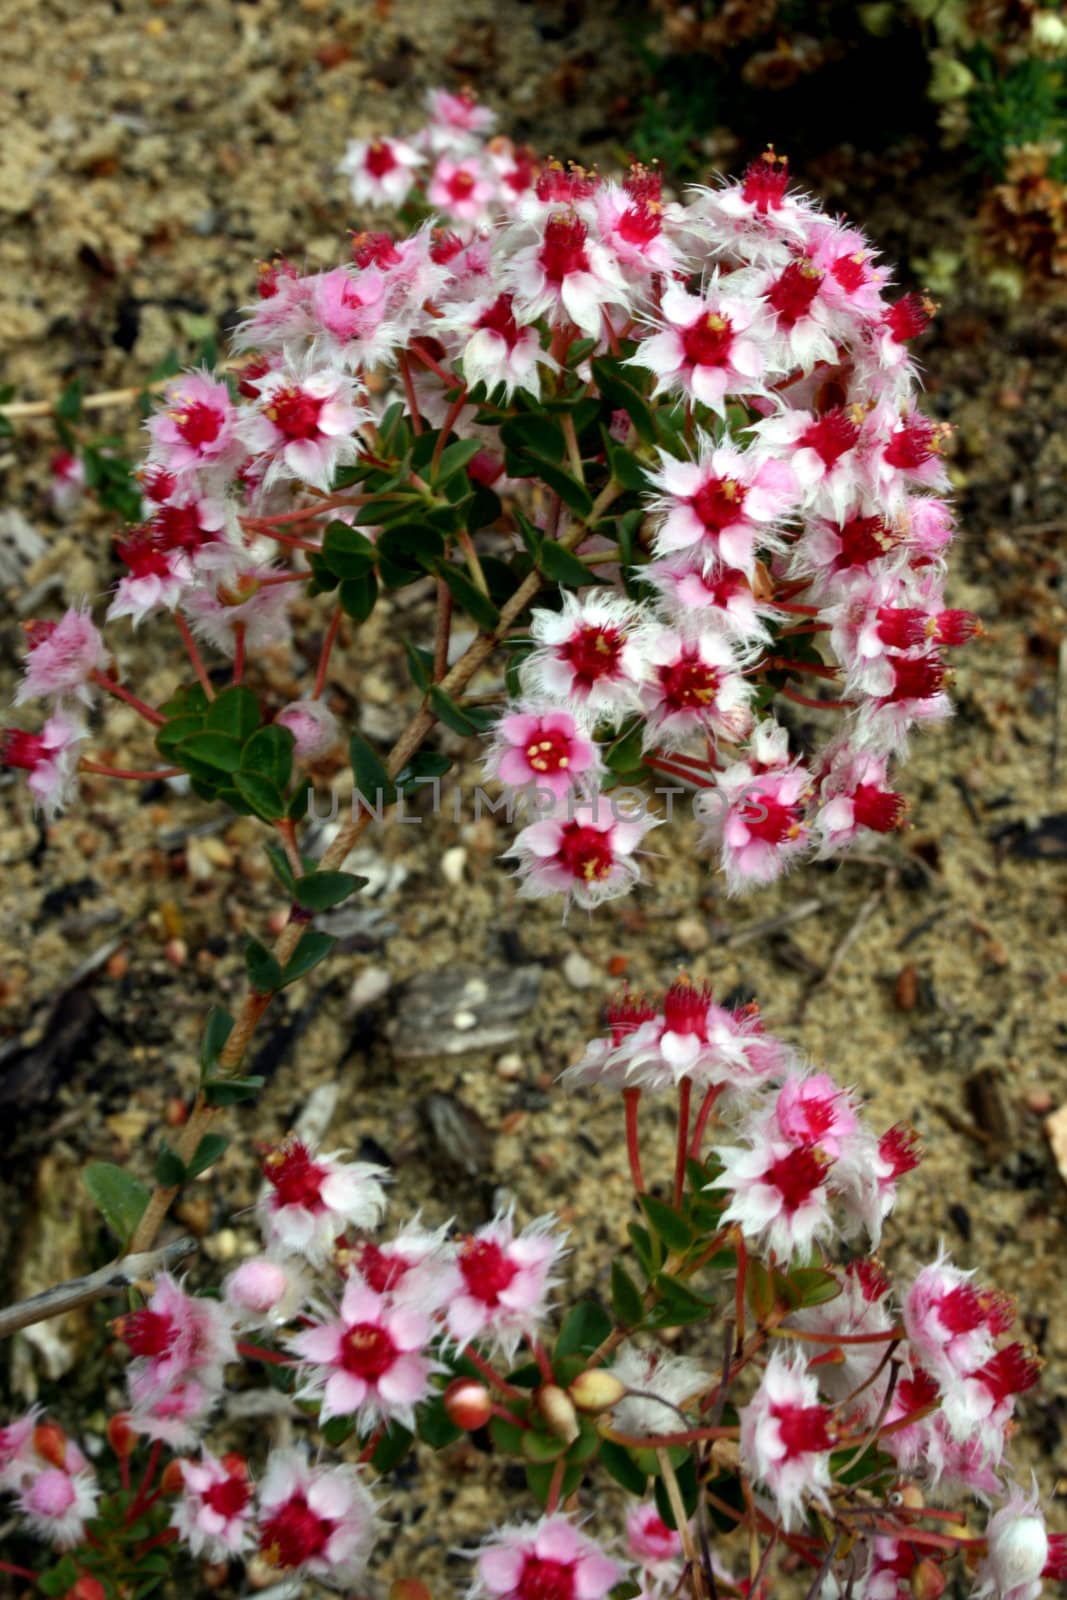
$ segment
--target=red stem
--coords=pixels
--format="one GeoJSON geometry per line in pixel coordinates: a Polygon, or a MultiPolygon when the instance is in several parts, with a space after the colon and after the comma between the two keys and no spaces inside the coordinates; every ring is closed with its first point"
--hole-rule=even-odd
{"type": "Polygon", "coordinates": [[[381,1424],[374,1430],[366,1443],[361,1450],[357,1459],[361,1464],[369,1461],[382,1439],[386,1431],[385,1424],[381,1424]]]}
{"type": "Polygon", "coordinates": [[[621,1434],[612,1430],[608,1436],[611,1441],[628,1448],[641,1448],[650,1449],[663,1448],[706,1440],[715,1440],[725,1438],[738,1438],[738,1427],[721,1427],[695,1428],[668,1434],[654,1435],[637,1435],[621,1434]]]}
{"type": "Polygon", "coordinates": [[[818,607],[784,601],[772,598],[771,604],[778,610],[809,616],[816,616],[820,613],[818,607]]]}
{"type": "Polygon", "coordinates": [[[333,614],[323,641],[316,673],[311,700],[318,700],[323,693],[330,657],[340,624],[342,611],[339,606],[333,614]]]}
{"type": "MultiPolygon", "coordinates": [[[[278,542],[289,548],[299,549],[319,554],[322,545],[291,535],[283,534],[269,528],[255,528],[255,532],[278,542]]],[[[243,523],[248,519],[242,519],[243,523]]]]}
{"type": "Polygon", "coordinates": [[[260,578],[256,580],[259,588],[282,585],[295,582],[306,583],[312,575],[306,571],[274,574],[264,578],[260,578]]]}
{"type": "MultiPolygon", "coordinates": [[[[233,684],[239,687],[243,678],[245,659],[245,641],[246,627],[244,622],[238,621],[234,626],[233,684]]],[[[291,581],[288,576],[282,581],[291,581]]]]}
{"type": "Polygon", "coordinates": [[[695,1162],[700,1160],[703,1137],[718,1097],[722,1091],[724,1085],[712,1085],[706,1092],[699,1108],[690,1143],[689,1155],[695,1162]]]}
{"type": "Polygon", "coordinates": [[[851,700],[822,700],[805,696],[787,687],[783,687],[779,692],[787,699],[798,705],[812,709],[846,710],[855,706],[856,702],[851,700]]]}
{"type": "Polygon", "coordinates": [[[133,769],[121,769],[83,758],[79,763],[79,770],[112,778],[139,781],[147,781],[160,780],[181,775],[185,770],[178,767],[171,767],[151,770],[133,769]]]}
{"type": "Polygon", "coordinates": [[[38,1574],[30,1569],[11,1563],[0,1560],[0,1571],[36,1582],[38,1578],[38,1574]]]}
{"type": "Polygon", "coordinates": [[[685,1183],[685,1167],[688,1145],[691,1101],[692,1093],[692,1080],[688,1077],[682,1077],[679,1088],[678,1130],[674,1185],[674,1209],[679,1210],[681,1206],[685,1183]]]}
{"type": "Polygon", "coordinates": [[[741,1229],[737,1229],[735,1237],[735,1246],[737,1258],[737,1277],[735,1291],[736,1340],[735,1349],[739,1354],[742,1350],[744,1339],[745,1296],[747,1269],[747,1253],[741,1229]]]}
{"type": "Polygon", "coordinates": [[[562,1486],[566,1465],[566,1457],[560,1457],[556,1462],[553,1468],[546,1505],[546,1513],[552,1516],[558,1509],[562,1492],[562,1486]]]}
{"type": "Polygon", "coordinates": [[[417,436],[423,432],[423,424],[419,411],[409,363],[406,354],[402,352],[399,356],[398,361],[410,415],[411,424],[413,433],[417,436]]]}
{"type": "Polygon", "coordinates": [[[657,771],[661,771],[668,775],[681,777],[701,788],[712,788],[715,784],[708,782],[701,782],[693,770],[676,767],[660,759],[645,756],[644,761],[645,765],[657,771]]]}
{"type": "Polygon", "coordinates": [[[555,1377],[548,1356],[540,1342],[535,1338],[529,1338],[528,1343],[536,1361],[542,1377],[547,1384],[555,1384],[555,1377]]]}
{"type": "Polygon", "coordinates": [[[130,1527],[141,1513],[158,1464],[162,1448],[162,1441],[155,1440],[150,1451],[144,1475],[125,1516],[125,1525],[130,1527]]]}
{"type": "Polygon", "coordinates": [[[285,1355],[264,1348],[252,1343],[240,1341],[236,1344],[237,1353],[249,1359],[258,1360],[268,1364],[280,1365],[284,1366],[295,1365],[294,1359],[285,1355]]]}
{"type": "Polygon", "coordinates": [[[430,473],[431,479],[435,473],[449,435],[467,399],[467,390],[464,384],[455,399],[451,404],[443,422],[434,449],[430,466],[430,473]]]}
{"type": "Polygon", "coordinates": [[[90,674],[90,681],[129,705],[154,726],[162,726],[166,720],[163,715],[101,672],[97,670],[90,674]]]}
{"type": "Polygon", "coordinates": [[[437,361],[417,343],[413,343],[408,352],[417,359],[451,388],[455,386],[459,381],[458,377],[451,375],[443,369],[437,361]]]}
{"type": "Polygon", "coordinates": [[[167,1527],[144,1543],[138,1546],[137,1553],[138,1559],[156,1547],[174,1542],[179,1536],[177,1528],[173,1527],[167,1527]]]}
{"type": "Polygon", "coordinates": [[[208,700],[213,701],[215,697],[215,692],[188,624],[180,610],[176,610],[173,615],[177,627],[197,676],[208,700]]]}
{"type": "Polygon", "coordinates": [[[859,1345],[889,1342],[903,1338],[905,1334],[903,1327],[897,1326],[886,1332],[848,1335],[840,1334],[824,1334],[808,1330],[782,1329],[784,1335],[806,1342],[821,1343],[831,1346],[844,1345],[859,1345]]]}
{"type": "Polygon", "coordinates": [[[638,1124],[638,1108],[641,1095],[641,1088],[629,1087],[623,1089],[623,1097],[625,1113],[626,1141],[631,1177],[636,1194],[641,1195],[646,1191],[641,1167],[638,1124]]]}
{"type": "Polygon", "coordinates": [[[508,1399],[523,1399],[528,1398],[520,1389],[511,1384],[498,1373],[487,1360],[478,1353],[473,1346],[466,1346],[463,1351],[463,1356],[473,1364],[484,1379],[508,1399]]]}
{"type": "Polygon", "coordinates": [[[291,512],[268,517],[243,516],[239,519],[242,525],[269,531],[278,525],[286,525],[314,518],[333,508],[359,506],[365,503],[369,497],[364,495],[339,494],[325,497],[314,506],[301,508],[291,512]]]}

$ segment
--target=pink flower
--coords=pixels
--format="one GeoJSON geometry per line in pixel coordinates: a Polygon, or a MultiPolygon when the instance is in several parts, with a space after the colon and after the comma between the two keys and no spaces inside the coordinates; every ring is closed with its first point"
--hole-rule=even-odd
{"type": "Polygon", "coordinates": [[[868,1426],[878,1415],[889,1380],[886,1370],[880,1383],[873,1380],[882,1365],[896,1319],[888,1302],[889,1278],[871,1258],[860,1257],[851,1262],[839,1276],[842,1292],[825,1303],[794,1313],[787,1325],[827,1337],[824,1349],[831,1349],[833,1337],[841,1337],[840,1360],[822,1366],[820,1380],[830,1400],[842,1405],[862,1389],[846,1414],[857,1415],[868,1426]],[[853,1343],[848,1340],[858,1335],[867,1336],[886,1333],[886,1342],[853,1343]]]}
{"type": "Polygon", "coordinates": [[[1034,1481],[1029,1497],[1014,1485],[1007,1501],[990,1519],[986,1530],[987,1552],[977,1571],[977,1585],[973,1592],[975,1600],[1038,1600],[1044,1577],[1061,1583],[1067,1576],[1067,1536],[1048,1534],[1034,1481]]]}
{"type": "Polygon", "coordinates": [[[340,726],[335,716],[322,701],[304,699],[292,702],[280,710],[274,719],[277,724],[289,730],[294,736],[294,756],[302,762],[312,763],[318,760],[336,744],[340,737],[340,726]]]}
{"type": "Polygon", "coordinates": [[[476,1570],[470,1596],[498,1600],[605,1600],[609,1592],[624,1576],[624,1570],[604,1553],[593,1540],[578,1530],[563,1513],[543,1517],[539,1522],[506,1527],[482,1544],[475,1554],[476,1570]]]}
{"type": "Polygon", "coordinates": [[[759,390],[766,363],[765,344],[771,328],[755,297],[732,293],[715,278],[700,296],[690,294],[674,282],[665,289],[660,307],[665,329],[641,340],[630,363],[651,371],[657,376],[653,394],[678,391],[725,417],[727,395],[759,390]]]}
{"type": "Polygon", "coordinates": [[[484,296],[471,303],[464,302],[442,319],[441,326],[466,338],[459,352],[468,385],[484,383],[490,395],[501,385],[508,400],[517,388],[538,397],[540,393],[539,364],[554,369],[558,363],[542,348],[537,327],[518,323],[514,313],[514,297],[506,292],[491,298],[484,296]]]}
{"type": "Polygon", "coordinates": [[[356,1274],[346,1280],[338,1318],[306,1328],[292,1338],[290,1346],[308,1367],[300,1395],[322,1399],[320,1415],[323,1422],[334,1416],[356,1416],[362,1431],[395,1419],[407,1427],[414,1427],[414,1406],[429,1396],[433,1363],[423,1353],[434,1331],[429,1317],[409,1304],[396,1302],[368,1287],[356,1274]]]}
{"type": "Polygon", "coordinates": [[[645,672],[639,641],[634,632],[639,615],[634,605],[621,596],[596,591],[579,597],[565,590],[560,612],[536,608],[532,613],[530,629],[536,648],[521,663],[522,686],[536,697],[557,701],[575,701],[592,716],[617,714],[637,707],[638,688],[645,672]]]}
{"type": "Polygon", "coordinates": [[[668,1573],[662,1569],[673,1570],[682,1552],[681,1536],[677,1531],[669,1528],[663,1521],[654,1503],[648,1502],[637,1507],[628,1513],[626,1521],[626,1535],[629,1554],[655,1577],[666,1577],[668,1573]]]}
{"type": "Polygon", "coordinates": [[[280,1325],[292,1319],[306,1300],[307,1286],[299,1267],[292,1259],[276,1260],[266,1256],[255,1256],[244,1261],[227,1276],[223,1283],[224,1299],[235,1319],[245,1325],[280,1325]]]}
{"type": "Polygon", "coordinates": [[[335,1263],[343,1274],[356,1276],[375,1293],[388,1296],[392,1303],[412,1305],[425,1314],[435,1313],[445,1306],[457,1290],[460,1280],[453,1247],[447,1238],[447,1226],[431,1231],[420,1227],[417,1216],[385,1244],[366,1239],[353,1244],[342,1238],[335,1252],[335,1263]]]}
{"type": "Polygon", "coordinates": [[[478,157],[469,156],[457,162],[447,155],[442,155],[437,162],[428,187],[427,196],[429,203],[440,211],[466,222],[481,222],[486,218],[489,206],[495,195],[495,187],[478,157]]]}
{"type": "Polygon", "coordinates": [[[550,793],[558,799],[582,784],[583,776],[595,777],[601,767],[597,748],[582,732],[570,712],[562,710],[539,710],[532,708],[515,710],[497,723],[495,744],[487,762],[487,770],[508,785],[518,788],[531,784],[550,793]]]}
{"type": "Polygon", "coordinates": [[[827,1507],[826,1491],[830,1486],[829,1457],[834,1445],[833,1419],[829,1410],[820,1402],[817,1379],[808,1370],[803,1355],[788,1356],[777,1350],[771,1357],[753,1400],[740,1411],[742,1463],[754,1478],[765,1485],[773,1497],[783,1528],[790,1530],[807,1498],[827,1507]]]}
{"type": "Polygon", "coordinates": [[[833,362],[836,352],[836,332],[833,306],[821,293],[826,276],[808,255],[798,254],[782,270],[770,270],[758,281],[763,298],[774,315],[774,365],[788,372],[797,366],[808,373],[820,361],[833,362]]]}
{"type": "Polygon", "coordinates": [[[133,1356],[129,1373],[143,1383],[144,1392],[164,1392],[191,1377],[208,1384],[221,1383],[223,1365],[237,1358],[227,1309],[217,1301],[187,1294],[170,1274],[160,1273],[155,1289],[144,1308],[115,1319],[114,1328],[133,1356]]]}
{"type": "Polygon", "coordinates": [[[772,1125],[778,1136],[792,1143],[818,1149],[834,1162],[846,1154],[860,1127],[852,1093],[839,1087],[827,1073],[814,1073],[806,1076],[790,1075],[782,1083],[775,1098],[772,1115],[772,1125]]]}
{"type": "Polygon", "coordinates": [[[727,636],[712,624],[669,627],[652,622],[639,638],[648,673],[640,691],[645,720],[644,749],[659,745],[674,749],[696,733],[735,743],[746,735],[751,726],[750,703],[754,690],[742,675],[735,651],[727,636]]]}
{"type": "Polygon", "coordinates": [[[897,510],[904,502],[906,491],[918,486],[940,489],[948,482],[941,456],[949,429],[946,424],[936,424],[915,409],[906,410],[902,416],[887,405],[875,409],[866,421],[865,431],[868,441],[868,473],[871,490],[881,502],[897,510]]]}
{"type": "Polygon", "coordinates": [[[127,1377],[131,1404],[127,1420],[132,1431],[166,1443],[176,1449],[186,1449],[195,1445],[212,1411],[221,1397],[222,1385],[221,1375],[210,1373],[208,1382],[201,1382],[199,1376],[177,1381],[171,1387],[161,1390],[152,1383],[148,1372],[131,1370],[127,1377]]]}
{"type": "Polygon", "coordinates": [[[402,205],[412,187],[415,171],[424,160],[414,146],[404,140],[379,137],[368,140],[362,139],[349,141],[337,169],[340,174],[349,178],[352,197],[358,206],[369,205],[395,209],[402,205]]]}
{"type": "Polygon", "coordinates": [[[227,555],[222,554],[214,572],[209,567],[183,595],[182,608],[197,636],[208,641],[220,654],[232,659],[236,653],[237,626],[243,627],[245,651],[256,653],[287,640],[289,636],[289,610],[293,597],[290,584],[266,584],[263,580],[280,575],[270,566],[235,566],[227,555]]]}
{"type": "Polygon", "coordinates": [[[820,290],[821,298],[836,311],[865,322],[881,317],[883,304],[881,289],[887,275],[884,269],[875,266],[876,254],[861,231],[822,218],[809,236],[814,247],[811,252],[812,263],[823,275],[820,290]]]}
{"type": "Polygon", "coordinates": [[[942,1253],[935,1262],[921,1270],[903,1300],[903,1318],[909,1340],[924,1364],[945,1383],[965,1377],[993,1357],[995,1336],[1007,1330],[1015,1318],[1009,1301],[1000,1293],[977,1290],[972,1283],[973,1274],[956,1269],[942,1253]]]}
{"type": "Polygon", "coordinates": [[[48,718],[39,734],[14,729],[0,730],[0,765],[25,770],[29,775],[27,783],[35,804],[50,822],[67,805],[77,789],[78,748],[86,736],[85,726],[71,713],[59,708],[48,718]]]}
{"type": "Polygon", "coordinates": [[[301,1447],[273,1452],[259,1489],[258,1548],[263,1562],[285,1575],[303,1575],[341,1585],[359,1580],[375,1537],[375,1506],[370,1494],[354,1466],[310,1466],[301,1447]]]}
{"type": "Polygon", "coordinates": [[[191,560],[181,548],[167,548],[146,528],[133,531],[128,538],[114,542],[116,552],[129,569],[129,574],[119,580],[106,615],[108,622],[129,615],[136,626],[158,609],[173,610],[179,605],[194,576],[191,560]]]}
{"type": "Polygon", "coordinates": [[[708,435],[698,434],[698,460],[686,462],[662,455],[660,470],[649,477],[662,492],[654,507],[662,515],[656,534],[655,553],[660,559],[683,551],[695,566],[713,560],[753,577],[758,550],[776,550],[781,546],[772,526],[790,513],[799,493],[790,467],[755,448],[741,452],[729,442],[717,445],[708,435]]]}
{"type": "Polygon", "coordinates": [[[171,1525],[176,1528],[193,1555],[215,1562],[224,1562],[246,1548],[253,1513],[253,1489],[248,1477],[247,1463],[242,1456],[230,1454],[219,1460],[205,1451],[199,1461],[183,1460],[179,1462],[183,1486],[181,1495],[173,1507],[171,1525]]]}
{"type": "Polygon", "coordinates": [[[905,803],[903,796],[887,786],[887,758],[842,744],[833,757],[832,763],[820,787],[821,803],[812,826],[822,837],[821,855],[835,853],[854,841],[864,829],[877,833],[889,833],[904,821],[905,803]]]}
{"type": "Polygon", "coordinates": [[[808,512],[841,519],[864,485],[863,463],[856,449],[861,437],[860,421],[844,407],[835,407],[818,414],[802,410],[782,411],[752,426],[752,432],[767,450],[788,464],[801,490],[803,508],[808,512]]]}
{"type": "Polygon", "coordinates": [[[714,1376],[689,1357],[669,1355],[660,1347],[642,1349],[627,1343],[608,1370],[629,1392],[613,1409],[614,1426],[621,1432],[645,1436],[678,1431],[684,1425],[680,1412],[693,1408],[697,1399],[713,1385],[714,1376]]]}
{"type": "Polygon", "coordinates": [[[500,1214],[462,1242],[456,1259],[462,1281],[445,1310],[447,1331],[461,1349],[474,1340],[497,1347],[511,1360],[522,1337],[533,1333],[547,1310],[547,1297],[556,1280],[551,1275],[563,1252],[563,1236],[553,1233],[557,1223],[552,1215],[536,1219],[516,1235],[511,1212],[500,1214]]]}
{"type": "Polygon", "coordinates": [[[646,187],[630,182],[624,185],[610,182],[601,185],[595,196],[597,227],[600,238],[623,270],[639,280],[656,273],[672,276],[678,268],[678,255],[666,228],[658,174],[648,173],[646,187]]]}
{"type": "Polygon", "coordinates": [[[33,1471],[39,1460],[34,1444],[34,1437],[40,1415],[39,1407],[34,1407],[24,1416],[13,1421],[0,1430],[0,1489],[14,1491],[33,1471]]]}
{"type": "Polygon", "coordinates": [[[587,225],[576,211],[555,211],[545,221],[540,241],[520,248],[512,255],[506,266],[507,283],[522,319],[531,321],[546,315],[552,324],[572,323],[589,336],[599,337],[607,307],[627,308],[630,294],[617,265],[603,246],[590,238],[587,225]]]}
{"type": "Polygon", "coordinates": [[[13,697],[16,705],[38,698],[61,698],[72,695],[86,704],[91,703],[92,695],[88,682],[93,673],[104,670],[109,658],[108,652],[85,604],[69,608],[58,623],[34,622],[27,627],[27,655],[23,679],[13,697]]]}
{"type": "Polygon", "coordinates": [[[712,620],[742,647],[770,642],[767,621],[778,616],[773,607],[757,600],[748,579],[736,569],[714,566],[693,568],[683,552],[670,560],[651,562],[642,569],[642,577],[655,588],[673,619],[678,622],[690,619],[698,625],[712,620]]]}
{"type": "Polygon", "coordinates": [[[723,1168],[711,1187],[730,1191],[731,1199],[722,1217],[723,1223],[737,1222],[747,1238],[786,1260],[795,1252],[807,1252],[815,1242],[833,1233],[826,1186],[828,1162],[816,1149],[758,1135],[754,1148],[716,1147],[713,1152],[723,1168]]]}
{"type": "Polygon", "coordinates": [[[812,787],[811,775],[797,764],[763,773],[754,773],[749,763],[739,761],[718,775],[717,789],[708,792],[702,807],[708,819],[704,843],[720,847],[720,862],[732,895],[756,883],[770,883],[808,848],[809,830],[804,818],[812,787]]]}
{"type": "Polygon", "coordinates": [[[783,1046],[762,1031],[757,1010],[749,1007],[735,1013],[713,1003],[710,987],[697,987],[684,977],[670,987],[663,998],[661,1011],[626,1034],[617,1046],[618,1058],[625,1063],[625,1082],[658,1089],[687,1077],[704,1086],[720,1084],[728,1088],[750,1087],[764,1077],[781,1070],[789,1058],[783,1046]]]}
{"type": "Polygon", "coordinates": [[[268,487],[279,478],[291,478],[328,492],[336,469],[355,460],[360,446],[355,432],[367,419],[368,411],[358,403],[355,380],[328,367],[315,369],[307,362],[269,373],[259,382],[259,398],[251,410],[241,418],[240,435],[248,449],[268,462],[263,484],[268,487]]]}
{"type": "Polygon", "coordinates": [[[383,1168],[369,1163],[344,1163],[329,1155],[315,1155],[303,1142],[294,1139],[268,1153],[262,1164],[268,1187],[257,1203],[257,1215],[268,1242],[320,1265],[327,1260],[334,1244],[347,1227],[374,1228],[380,1220],[387,1202],[380,1181],[387,1176],[383,1168]]]}
{"type": "Polygon", "coordinates": [[[628,815],[613,797],[597,796],[592,803],[573,806],[527,826],[516,837],[508,854],[518,859],[517,875],[522,878],[520,895],[539,898],[558,893],[570,896],[579,907],[588,908],[629,891],[640,875],[640,865],[632,858],[645,834],[662,820],[644,813],[628,815]]]}
{"type": "Polygon", "coordinates": [[[468,89],[454,94],[442,88],[435,88],[427,92],[426,101],[429,118],[426,135],[431,151],[452,150],[465,151],[476,147],[481,140],[491,132],[496,120],[495,113],[475,101],[468,89]]]}
{"type": "Polygon", "coordinates": [[[214,378],[206,371],[188,372],[166,386],[163,397],[163,409],[156,411],[147,423],[153,441],[150,459],[178,475],[196,468],[229,471],[240,458],[242,451],[236,428],[237,414],[226,383],[214,378]]]}
{"type": "Polygon", "coordinates": [[[50,463],[51,479],[49,487],[49,499],[52,509],[57,516],[65,520],[72,516],[83,499],[87,482],[86,470],[83,459],[66,451],[54,455],[50,463]]]}
{"type": "Polygon", "coordinates": [[[395,332],[388,321],[387,284],[382,274],[374,269],[360,270],[353,268],[339,267],[312,278],[309,302],[317,350],[351,370],[381,364],[392,351],[395,332]]]}
{"type": "Polygon", "coordinates": [[[71,1473],[59,1467],[48,1466],[24,1481],[17,1498],[18,1507],[38,1536],[57,1549],[64,1550],[77,1545],[84,1537],[86,1521],[94,1514],[99,1491],[94,1474],[88,1469],[71,1473]]]}

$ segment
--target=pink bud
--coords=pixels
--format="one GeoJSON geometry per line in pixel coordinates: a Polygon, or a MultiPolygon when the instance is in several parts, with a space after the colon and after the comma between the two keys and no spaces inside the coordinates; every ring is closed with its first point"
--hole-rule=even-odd
{"type": "Polygon", "coordinates": [[[490,1393],[485,1386],[473,1380],[458,1378],[445,1389],[444,1404],[447,1415],[454,1425],[468,1432],[484,1427],[492,1414],[490,1393]]]}
{"type": "Polygon", "coordinates": [[[268,1313],[284,1296],[288,1287],[288,1280],[284,1267],[264,1257],[256,1257],[241,1264],[227,1279],[224,1293],[228,1302],[239,1309],[261,1315],[268,1313]]]}
{"type": "Polygon", "coordinates": [[[68,1474],[58,1468],[48,1468],[33,1481],[26,1494],[25,1503],[28,1510],[41,1516],[58,1518],[64,1515],[75,1501],[75,1490],[68,1474]]]}

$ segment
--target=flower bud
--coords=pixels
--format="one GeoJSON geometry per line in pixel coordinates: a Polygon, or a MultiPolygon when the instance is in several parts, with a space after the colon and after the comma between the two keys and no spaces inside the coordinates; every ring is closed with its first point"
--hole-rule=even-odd
{"type": "Polygon", "coordinates": [[[947,1578],[939,1566],[931,1558],[923,1558],[914,1567],[910,1581],[910,1588],[915,1600],[939,1600],[947,1585],[947,1578]]]}
{"type": "Polygon", "coordinates": [[[580,1431],[574,1406],[568,1394],[556,1384],[546,1384],[538,1390],[536,1398],[537,1406],[552,1432],[569,1445],[578,1437],[580,1431]]]}
{"type": "Polygon", "coordinates": [[[578,1410],[594,1414],[609,1410],[618,1403],[626,1392],[625,1385],[613,1374],[603,1369],[592,1369],[580,1373],[571,1384],[568,1391],[571,1401],[578,1410]]]}
{"type": "Polygon", "coordinates": [[[100,1580],[89,1574],[82,1572],[69,1590],[65,1591],[63,1600],[106,1600],[106,1592],[100,1580]]]}
{"type": "Polygon", "coordinates": [[[244,1261],[225,1281],[224,1294],[227,1302],[237,1310],[262,1315],[269,1313],[284,1296],[288,1288],[288,1277],[284,1268],[278,1263],[261,1256],[244,1261]]]}
{"type": "Polygon", "coordinates": [[[394,1581],[389,1590],[389,1600],[432,1600],[431,1590],[421,1580],[410,1578],[402,1578],[394,1581]]]}
{"type": "MultiPolygon", "coordinates": [[[[492,1413],[492,1403],[488,1389],[477,1381],[458,1377],[446,1389],[444,1395],[444,1405],[446,1413],[454,1425],[468,1432],[484,1427],[488,1422],[492,1413]]],[[[415,1580],[400,1580],[404,1582],[415,1582],[415,1580]]]]}
{"type": "Polygon", "coordinates": [[[38,1425],[33,1432],[33,1445],[37,1454],[56,1468],[64,1469],[66,1462],[67,1438],[62,1428],[56,1423],[50,1421],[38,1425]]]}
{"type": "Polygon", "coordinates": [[[115,1455],[120,1459],[128,1458],[136,1448],[137,1436],[130,1426],[126,1414],[120,1413],[109,1418],[106,1431],[108,1442],[115,1455]]]}
{"type": "Polygon", "coordinates": [[[162,1493],[167,1494],[180,1493],[184,1485],[183,1464],[181,1458],[172,1458],[165,1467],[160,1479],[160,1488],[162,1493]]]}

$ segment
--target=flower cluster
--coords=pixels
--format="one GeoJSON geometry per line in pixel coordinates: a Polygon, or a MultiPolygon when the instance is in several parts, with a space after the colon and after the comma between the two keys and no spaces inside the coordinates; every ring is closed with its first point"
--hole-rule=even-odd
{"type": "MultiPolygon", "coordinates": [[[[451,607],[458,603],[490,634],[534,566],[548,603],[514,606],[510,703],[482,717],[440,691],[434,713],[492,733],[486,770],[535,811],[513,841],[522,891],[594,905],[635,883],[643,840],[660,819],[611,792],[631,777],[699,792],[695,812],[732,891],[770,881],[806,856],[826,856],[900,825],[906,805],[890,774],[912,727],[948,716],[946,653],[979,630],[976,617],[944,604],[945,556],[953,534],[944,454],[949,430],[920,412],[911,346],[933,309],[916,294],[891,295],[890,276],[863,234],[791,188],[785,162],[768,152],[738,180],[669,199],[659,173],[638,167],[615,179],[541,160],[492,132],[494,116],[466,95],[435,91],[417,136],[353,141],[340,164],[359,206],[406,207],[409,233],[357,232],[349,262],[311,274],[282,259],[262,271],[258,299],[237,331],[232,371],[193,370],[167,384],[140,472],[143,518],[115,543],[126,570],[109,604],[108,619],[173,616],[209,701],[214,693],[196,639],[231,661],[235,685],[257,651],[288,641],[297,594],[336,592],[340,614],[364,621],[380,591],[433,572],[441,596],[434,669],[447,660],[451,607]]],[[[35,798],[50,816],[73,794],[87,705],[98,688],[138,705],[156,729],[171,719],[118,684],[88,612],[74,609],[56,627],[33,626],[19,701],[46,699],[52,712],[41,733],[9,732],[2,759],[27,771],[35,798]]],[[[228,784],[225,752],[197,738],[184,701],[156,742],[181,773],[266,817],[263,782],[228,784]]],[[[263,707],[303,768],[322,759],[340,732],[322,699],[334,624],[311,692],[289,706],[263,707]]]]}

